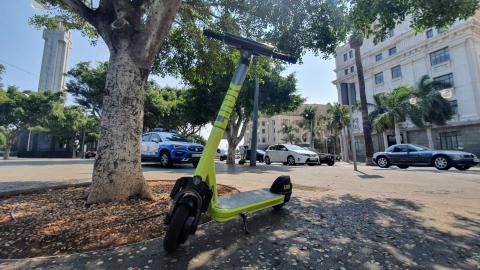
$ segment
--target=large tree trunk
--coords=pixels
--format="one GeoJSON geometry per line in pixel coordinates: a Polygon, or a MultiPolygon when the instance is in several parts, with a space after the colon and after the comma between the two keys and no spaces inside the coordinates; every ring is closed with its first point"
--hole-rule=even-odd
{"type": "Polygon", "coordinates": [[[428,146],[430,149],[434,149],[434,145],[432,133],[432,129],[430,124],[427,124],[426,131],[428,142],[428,146]]]}
{"type": "Polygon", "coordinates": [[[100,128],[100,138],[97,150],[97,156],[94,167],[91,190],[86,203],[97,203],[118,200],[124,200],[132,196],[138,196],[148,199],[152,198],[150,190],[143,176],[140,157],[141,139],[143,124],[144,88],[149,73],[139,67],[127,52],[111,53],[107,75],[100,128]]]}
{"type": "Polygon", "coordinates": [[[11,148],[11,144],[7,142],[5,148],[4,154],[3,157],[4,160],[8,160],[10,157],[11,148]]]}
{"type": "Polygon", "coordinates": [[[246,128],[249,122],[248,117],[246,117],[241,113],[237,111],[234,115],[233,113],[228,123],[227,128],[225,131],[225,135],[228,142],[228,150],[226,164],[235,164],[235,152],[236,148],[244,136],[246,128]]]}
{"type": "MultiPolygon", "coordinates": [[[[359,86],[359,90],[361,105],[363,132],[365,144],[366,165],[372,166],[374,164],[372,159],[374,151],[373,145],[372,134],[372,126],[368,114],[367,98],[366,97],[364,76],[363,67],[361,59],[360,49],[362,42],[357,40],[356,42],[350,42],[350,46],[354,49],[355,55],[355,61],[359,86]]],[[[361,38],[360,36],[356,38],[361,38]]]]}
{"type": "Polygon", "coordinates": [[[226,163],[229,164],[235,164],[235,154],[236,146],[235,144],[230,142],[230,140],[228,140],[228,150],[226,163]]]}

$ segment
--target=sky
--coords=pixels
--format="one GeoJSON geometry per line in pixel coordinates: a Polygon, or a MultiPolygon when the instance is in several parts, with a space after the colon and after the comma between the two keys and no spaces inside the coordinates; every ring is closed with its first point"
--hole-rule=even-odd
{"type": "MultiPolygon", "coordinates": [[[[0,63],[4,65],[6,69],[2,81],[4,85],[15,85],[24,90],[37,90],[44,42],[41,31],[28,24],[28,18],[37,12],[30,5],[30,0],[22,0],[18,1],[3,1],[0,11],[0,63]]],[[[302,64],[290,65],[286,68],[287,73],[295,72],[298,82],[297,87],[301,95],[305,98],[307,103],[318,103],[323,104],[337,101],[336,87],[331,83],[335,78],[334,70],[335,66],[334,59],[325,60],[308,52],[304,57],[302,64]]],[[[95,62],[108,60],[108,49],[100,40],[96,46],[92,46],[89,41],[78,32],[72,31],[72,47],[70,51],[68,62],[68,70],[76,64],[83,61],[95,62]]],[[[171,77],[163,78],[155,76],[151,77],[161,86],[180,86],[180,81],[171,77]]]]}

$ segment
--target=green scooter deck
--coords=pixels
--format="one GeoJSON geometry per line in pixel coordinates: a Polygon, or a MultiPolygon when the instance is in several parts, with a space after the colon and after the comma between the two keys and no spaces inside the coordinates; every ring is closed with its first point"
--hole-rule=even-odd
{"type": "Polygon", "coordinates": [[[276,198],[282,198],[285,196],[283,195],[271,193],[268,188],[264,188],[266,189],[261,189],[244,192],[241,192],[236,194],[223,196],[219,197],[217,208],[222,209],[233,209],[243,207],[249,205],[253,205],[261,202],[270,200],[276,198]]]}

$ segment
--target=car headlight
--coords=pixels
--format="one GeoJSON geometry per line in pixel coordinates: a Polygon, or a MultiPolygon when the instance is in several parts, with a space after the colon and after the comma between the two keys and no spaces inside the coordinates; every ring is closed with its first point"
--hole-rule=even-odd
{"type": "Polygon", "coordinates": [[[183,145],[173,145],[175,149],[185,149],[185,146],[183,145]]]}

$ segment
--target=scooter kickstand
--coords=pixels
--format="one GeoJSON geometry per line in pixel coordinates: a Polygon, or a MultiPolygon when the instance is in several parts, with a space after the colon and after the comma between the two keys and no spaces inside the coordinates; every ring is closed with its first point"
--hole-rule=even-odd
{"type": "Polygon", "coordinates": [[[251,233],[248,231],[247,222],[247,215],[245,213],[241,213],[240,215],[242,219],[244,228],[244,231],[246,235],[248,235],[251,233]]]}

